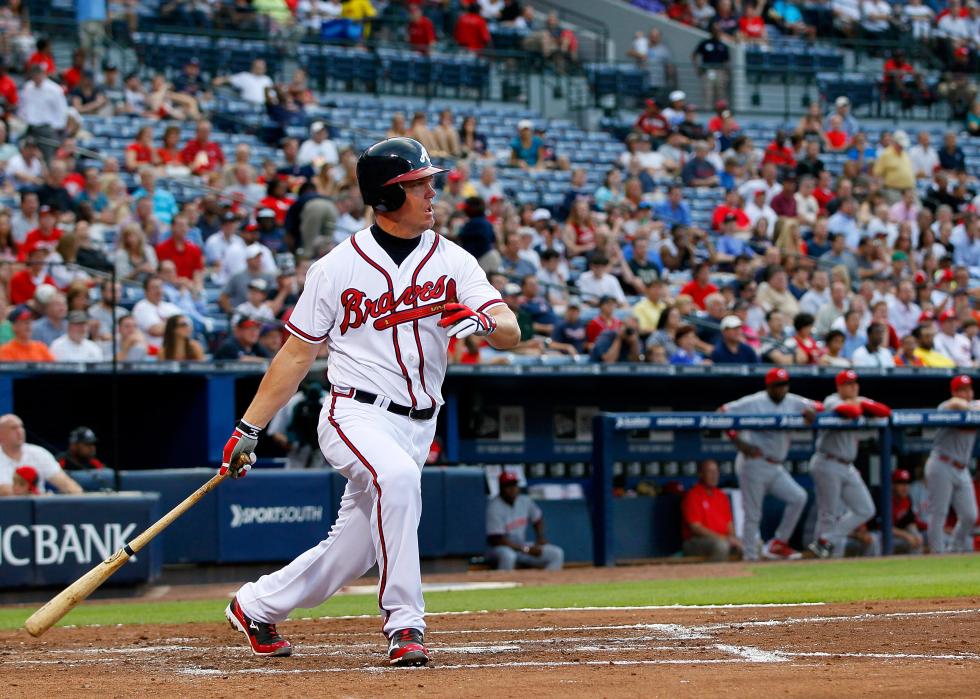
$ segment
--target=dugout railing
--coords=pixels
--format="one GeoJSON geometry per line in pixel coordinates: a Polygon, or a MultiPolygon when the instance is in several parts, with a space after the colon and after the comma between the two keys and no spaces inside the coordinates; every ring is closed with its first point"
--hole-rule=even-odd
{"type": "Polygon", "coordinates": [[[812,425],[807,425],[802,416],[762,414],[754,415],[729,415],[701,412],[632,413],[608,412],[598,413],[593,420],[593,444],[591,496],[594,564],[598,566],[614,566],[613,475],[615,462],[637,458],[637,450],[659,442],[662,448],[649,450],[665,460],[674,459],[681,455],[686,459],[718,458],[717,433],[729,430],[773,430],[814,431],[824,429],[877,431],[878,477],[879,481],[877,513],[881,523],[881,550],[885,556],[892,552],[892,507],[891,475],[896,454],[927,454],[932,448],[934,430],[945,427],[980,428],[980,411],[894,410],[890,419],[867,419],[849,420],[830,415],[819,415],[812,425]],[[707,433],[712,433],[714,438],[704,439],[707,433]],[[651,435],[658,435],[661,439],[651,440],[651,435]]]}

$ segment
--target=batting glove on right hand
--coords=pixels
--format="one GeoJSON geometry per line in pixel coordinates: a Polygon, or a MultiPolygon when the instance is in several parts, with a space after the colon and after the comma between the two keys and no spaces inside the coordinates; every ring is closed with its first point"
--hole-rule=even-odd
{"type": "Polygon", "coordinates": [[[449,336],[461,340],[471,335],[484,336],[490,335],[497,327],[495,319],[487,313],[473,310],[464,304],[456,303],[447,303],[442,318],[438,324],[441,328],[449,328],[448,332],[449,336]]]}
{"type": "Polygon", "coordinates": [[[226,443],[223,450],[222,463],[219,473],[224,476],[227,472],[233,478],[243,478],[256,460],[255,450],[259,433],[261,429],[241,420],[226,443]]]}

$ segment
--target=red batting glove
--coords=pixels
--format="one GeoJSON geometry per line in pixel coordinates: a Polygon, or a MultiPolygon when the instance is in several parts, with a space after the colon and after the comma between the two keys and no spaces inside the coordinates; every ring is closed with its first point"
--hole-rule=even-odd
{"type": "Polygon", "coordinates": [[[223,475],[229,472],[232,478],[243,478],[256,460],[255,450],[259,433],[261,429],[241,420],[226,443],[223,450],[222,463],[219,473],[223,475]]]}
{"type": "Polygon", "coordinates": [[[497,328],[495,319],[487,313],[476,311],[463,304],[457,303],[447,303],[442,318],[437,325],[443,328],[449,328],[448,335],[460,340],[471,335],[484,336],[490,335],[497,328]]]}

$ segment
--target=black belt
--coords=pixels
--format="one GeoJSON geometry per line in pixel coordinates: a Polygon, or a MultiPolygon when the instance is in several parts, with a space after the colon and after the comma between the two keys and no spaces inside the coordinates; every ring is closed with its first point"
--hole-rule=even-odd
{"type": "Polygon", "coordinates": [[[837,462],[844,465],[850,465],[852,462],[830,453],[821,451],[818,454],[826,458],[837,462]]]}
{"type": "MultiPolygon", "coordinates": [[[[435,414],[436,408],[434,406],[424,409],[419,409],[401,405],[393,402],[389,402],[386,408],[387,411],[416,420],[430,420],[435,414]]],[[[361,403],[375,405],[379,397],[375,394],[359,389],[354,389],[353,394],[348,396],[361,403]]]]}
{"type": "Polygon", "coordinates": [[[962,470],[967,468],[967,464],[958,461],[946,455],[941,453],[937,453],[937,458],[941,461],[948,463],[958,470],[962,470]]]}

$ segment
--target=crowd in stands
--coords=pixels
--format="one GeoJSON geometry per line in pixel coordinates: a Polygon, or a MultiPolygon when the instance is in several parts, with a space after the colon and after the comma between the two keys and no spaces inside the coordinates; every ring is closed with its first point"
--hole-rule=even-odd
{"type": "MultiPolygon", "coordinates": [[[[955,129],[933,144],[928,131],[885,130],[871,139],[844,96],[812,107],[792,129],[776,130],[768,143],[753,143],[724,99],[713,102],[707,114],[676,89],[664,100],[649,98],[602,183],[597,184],[530,119],[518,122],[507,153],[490,149],[476,116],[445,108],[431,127],[425,112],[393,115],[388,135],[410,135],[453,169],[439,183],[435,229],[473,254],[519,318],[523,341],[514,352],[498,353],[472,337],[452,348],[452,360],[465,363],[534,361],[641,361],[663,364],[756,363],[838,366],[975,366],[980,359],[980,315],[974,310],[980,275],[980,223],[976,182],[955,129]],[[566,183],[560,205],[523,204],[499,180],[505,171],[566,183]],[[695,215],[715,200],[709,220],[695,215]]],[[[56,65],[49,43],[41,38],[27,59],[8,46],[0,83],[7,104],[0,128],[0,193],[10,204],[0,214],[0,275],[6,291],[0,328],[0,359],[10,361],[266,360],[283,340],[281,326],[301,292],[310,263],[373,219],[357,193],[355,148],[334,138],[335,125],[307,116],[323,98],[306,85],[302,71],[277,83],[261,58],[239,74],[204,76],[192,55],[174,81],[137,72],[124,76],[108,58],[98,64],[80,47],[68,67],[56,65]],[[209,110],[215,95],[228,95],[287,118],[272,155],[259,162],[251,151],[260,141],[239,139],[230,153],[217,142],[209,110]],[[94,120],[123,117],[145,125],[117,159],[84,148],[94,120]],[[171,191],[174,178],[195,183],[197,196],[178,200],[171,191]]],[[[476,2],[463,12],[508,21],[518,2],[476,2]]],[[[671,72],[658,34],[650,32],[643,57],[671,72]]],[[[293,10],[336,3],[299,3],[293,10]]],[[[175,11],[202,4],[170,3],[175,11]]]]}

